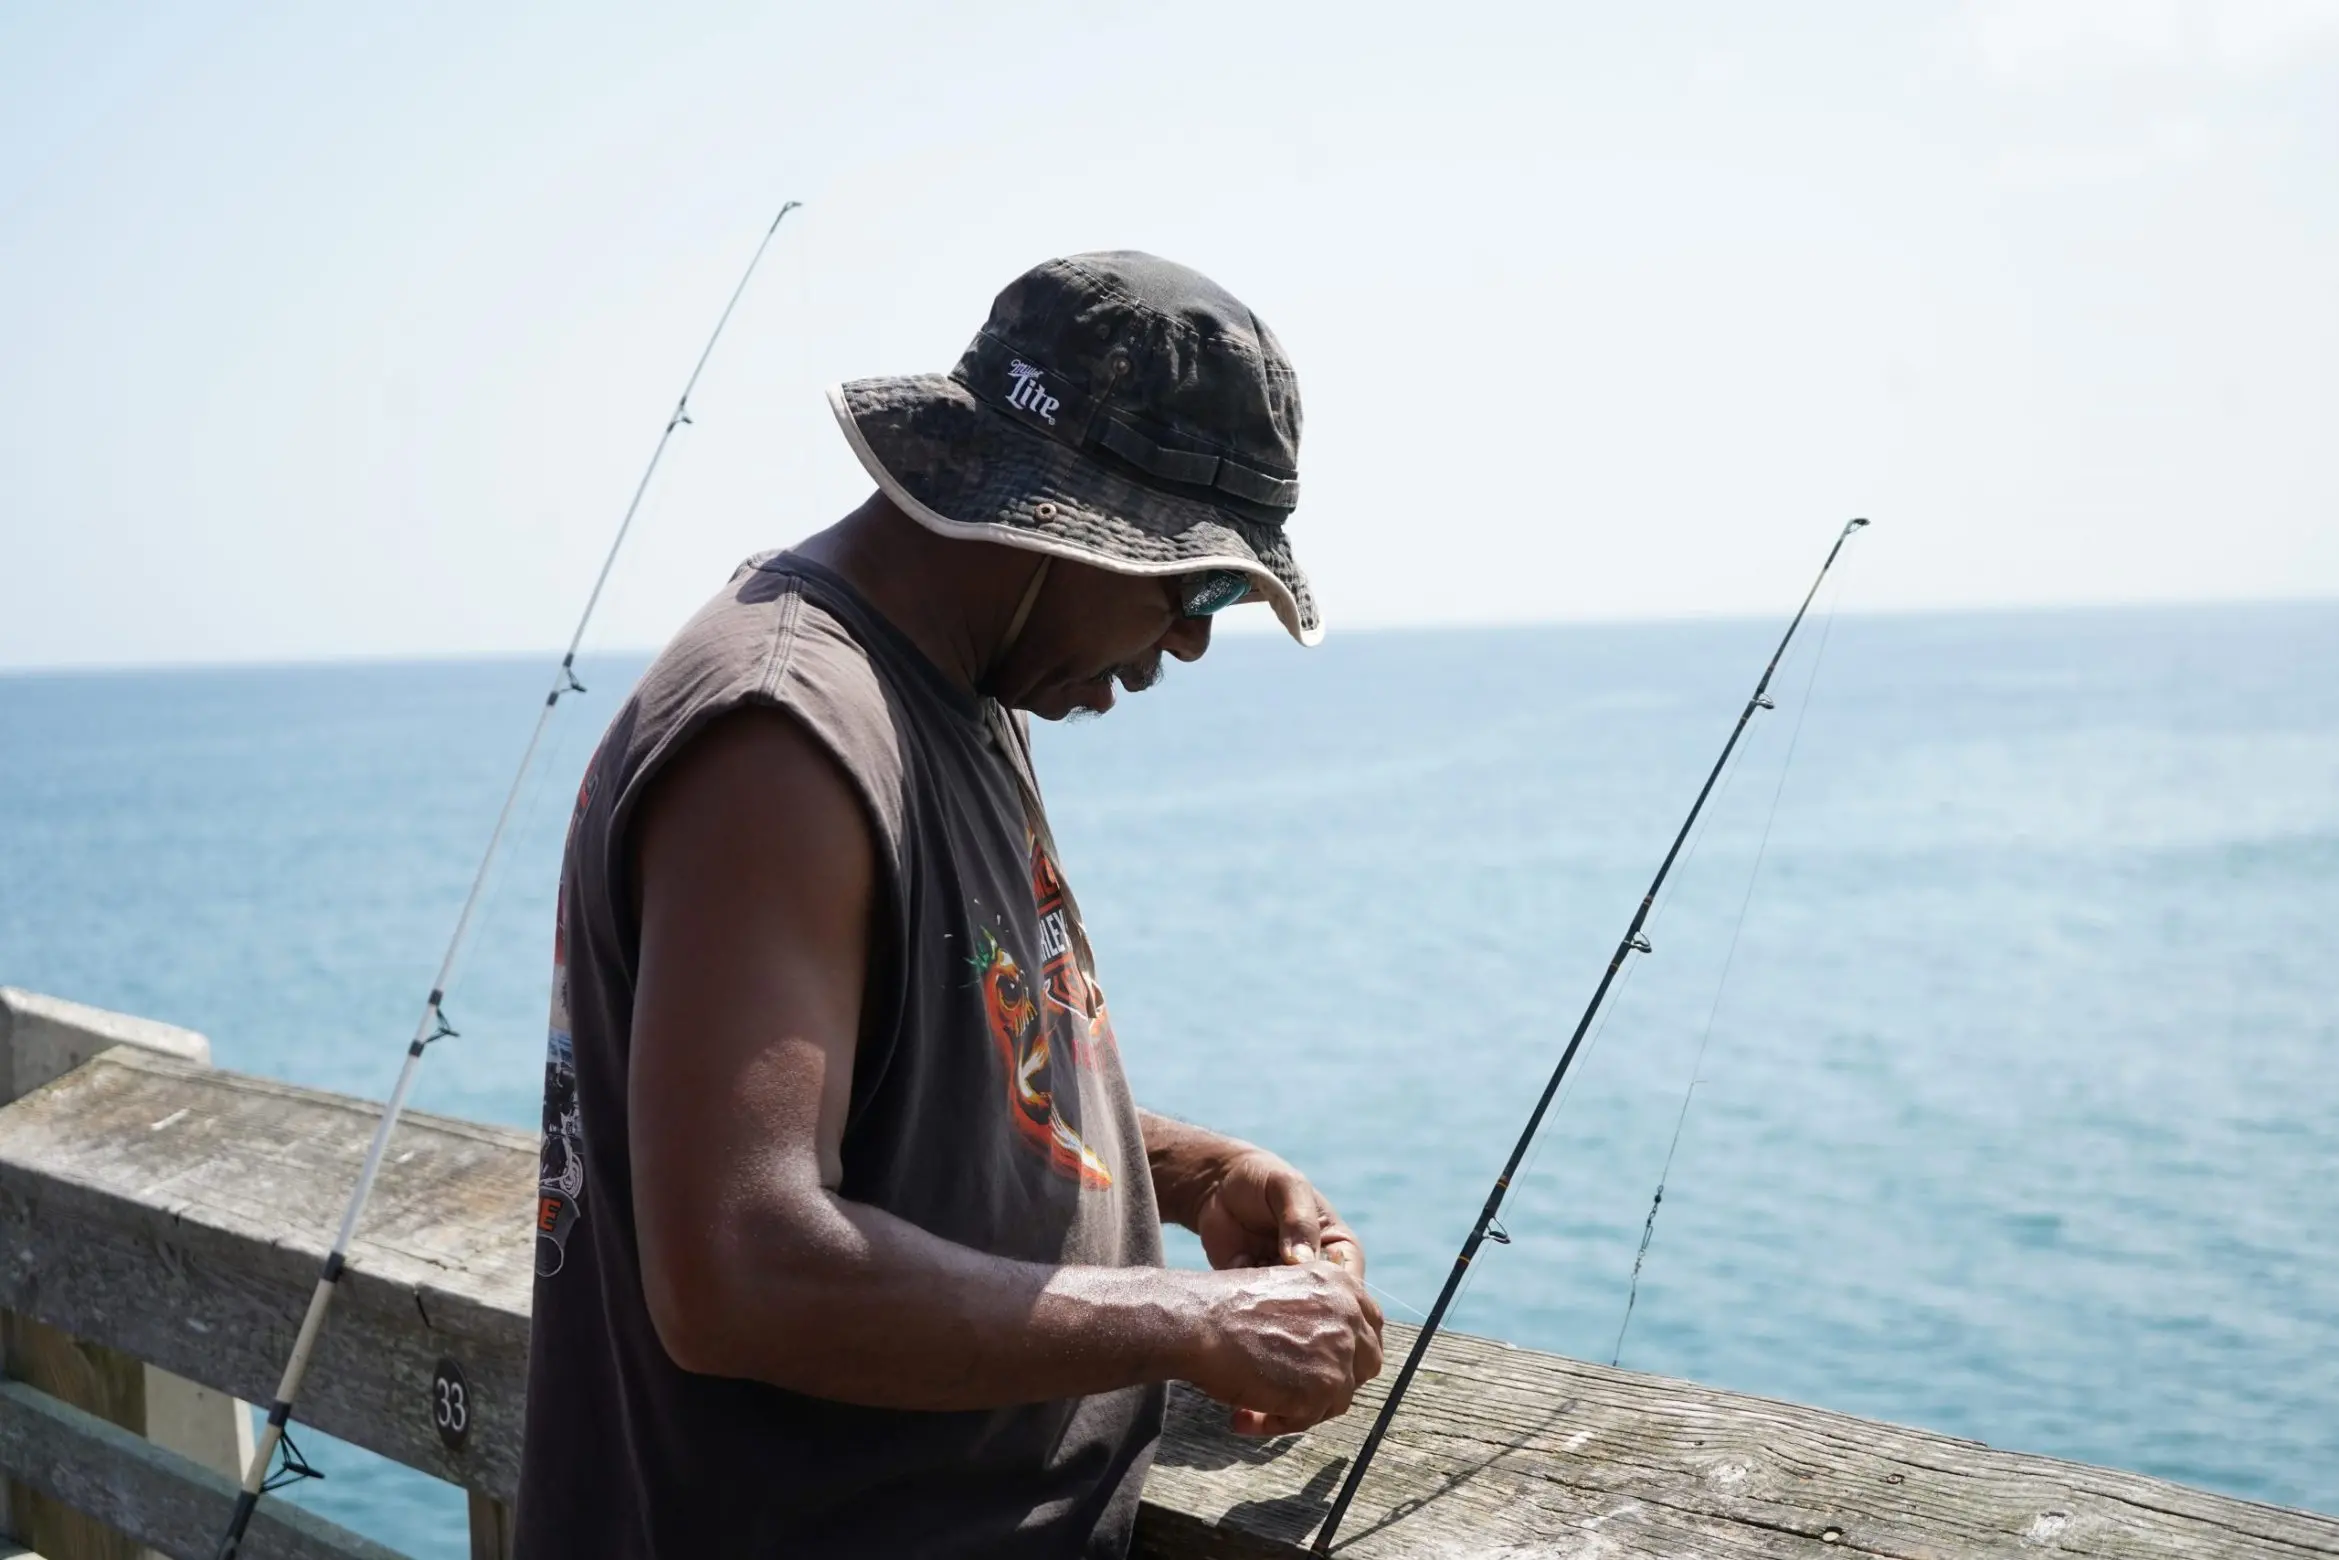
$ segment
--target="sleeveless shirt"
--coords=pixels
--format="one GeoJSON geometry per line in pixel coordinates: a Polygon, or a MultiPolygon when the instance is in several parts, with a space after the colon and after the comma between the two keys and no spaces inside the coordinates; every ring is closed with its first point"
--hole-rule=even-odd
{"type": "Polygon", "coordinates": [[[839,576],[785,552],[752,558],[656,659],[609,728],[576,797],[561,876],[545,1086],[533,1325],[517,1546],[521,1560],[591,1557],[962,1556],[1116,1557],[1125,1553],[1163,1407],[1159,1387],[973,1412],[902,1412],[823,1401],[763,1383],[685,1373],[663,1351],[647,1311],[632,1207],[626,1094],[639,944],[629,838],[641,796],[666,764],[714,720],[749,706],[783,711],[828,751],[862,802],[880,858],[881,893],[843,1143],[841,1194],[987,1254],[1053,1264],[1160,1265],[1161,1233],[1140,1130],[1101,992],[1086,969],[1037,803],[1021,728],[961,690],[839,576]]]}

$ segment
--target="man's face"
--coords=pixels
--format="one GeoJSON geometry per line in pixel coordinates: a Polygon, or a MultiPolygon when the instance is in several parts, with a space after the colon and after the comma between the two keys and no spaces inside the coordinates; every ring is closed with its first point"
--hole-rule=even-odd
{"type": "Polygon", "coordinates": [[[1052,566],[1023,634],[991,679],[991,691],[1004,702],[1047,720],[1104,712],[1114,706],[1117,688],[1132,694],[1152,685],[1162,674],[1165,655],[1183,661],[1197,661],[1208,649],[1211,620],[1183,615],[1176,577],[1144,577],[1120,574],[1059,558],[1052,566]]]}

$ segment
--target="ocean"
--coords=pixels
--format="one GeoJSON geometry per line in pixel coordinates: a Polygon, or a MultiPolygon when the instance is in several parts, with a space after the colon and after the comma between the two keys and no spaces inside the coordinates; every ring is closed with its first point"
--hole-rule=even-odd
{"type": "MultiPolygon", "coordinates": [[[[1685,1093],[1697,1079],[1622,1354],[1625,1365],[2335,1513],[2339,1504],[2339,604],[1815,618],[1756,724],[1504,1216],[1515,1242],[1482,1258],[1452,1325],[1605,1362],[1614,1351],[1636,1250],[1685,1093]]],[[[1393,1316],[1425,1307],[1781,624],[1722,622],[1336,634],[1317,652],[1240,635],[1099,722],[1042,731],[1038,749],[1067,869],[1089,916],[1127,1067],[1145,1103],[1269,1145],[1307,1170],[1359,1229],[1393,1316]]],[[[221,1066],[383,1096],[548,675],[548,663],[446,662],[0,676],[0,981],[176,1022],[208,1033],[221,1066]]],[[[556,863],[569,797],[640,656],[588,664],[589,695],[567,702],[448,1009],[463,1035],[431,1053],[418,1106],[528,1126],[537,1118],[556,863]]],[[[463,1556],[463,1502],[448,1487],[311,1437],[328,1478],[301,1499],[416,1556],[463,1556]]]]}

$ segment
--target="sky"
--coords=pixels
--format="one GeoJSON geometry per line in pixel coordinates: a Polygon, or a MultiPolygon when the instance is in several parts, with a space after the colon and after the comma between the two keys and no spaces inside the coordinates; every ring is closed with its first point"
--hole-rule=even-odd
{"type": "Polygon", "coordinates": [[[783,199],[800,200],[696,394],[588,643],[654,647],[748,554],[819,529],[868,490],[820,395],[842,377],[947,368],[1011,276],[1054,253],[1141,247],[1208,271],[1276,328],[1302,379],[1304,500],[1291,525],[1331,628],[1785,612],[1845,517],[1872,516],[1842,603],[1853,611],[2339,595],[2339,0],[2000,0],[1885,5],[1061,5],[182,7],[17,4],[0,20],[0,668],[522,652],[563,643],[644,460],[735,277],[783,199]]]}

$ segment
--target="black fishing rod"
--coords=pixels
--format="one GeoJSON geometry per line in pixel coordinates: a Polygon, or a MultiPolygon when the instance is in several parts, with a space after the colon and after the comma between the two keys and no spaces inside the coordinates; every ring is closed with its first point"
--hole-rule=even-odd
{"type": "Polygon", "coordinates": [[[666,423],[604,559],[546,697],[460,911],[393,1090],[375,1130],[261,1432],[214,1560],[235,1560],[262,1494],[315,1475],[286,1436],[292,1407],[304,1381],[362,1215],[373,1190],[394,1127],[401,1116],[427,1047],[456,1033],[443,1014],[446,990],[555,706],[566,693],[585,691],[574,672],[574,660],[641,503],[674,431],[690,423],[689,397],[784,217],[801,203],[788,201],[767,230],[725,306],[666,423]],[[284,1468],[271,1477],[270,1468],[281,1445],[287,1455],[284,1468]]]}
{"type": "Polygon", "coordinates": [[[1846,540],[1869,521],[1858,517],[1845,524],[1781,639],[1636,910],[1474,1224],[1312,1546],[1318,1554],[1328,1554],[1339,1527],[1478,1251],[1489,1237],[1507,1245],[1510,1237],[1496,1223],[1500,1206],[1620,970],[1630,954],[1652,951],[1643,929],[1657,897],[1755,711],[1774,707],[1767,693],[1773,675],[1846,540]]]}

